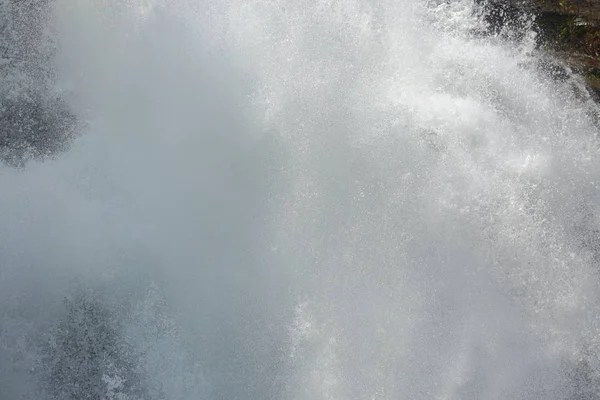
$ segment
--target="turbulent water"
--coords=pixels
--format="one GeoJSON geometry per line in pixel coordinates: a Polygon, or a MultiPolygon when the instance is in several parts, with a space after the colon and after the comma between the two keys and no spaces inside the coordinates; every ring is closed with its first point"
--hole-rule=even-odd
{"type": "Polygon", "coordinates": [[[550,60],[535,48],[535,30],[489,34],[481,9],[471,1],[379,0],[177,0],[57,0],[28,7],[6,0],[0,3],[5,41],[0,68],[1,141],[0,194],[0,399],[192,400],[197,399],[247,400],[528,399],[600,399],[600,143],[596,108],[575,76],[557,81],[543,68],[550,60]]]}

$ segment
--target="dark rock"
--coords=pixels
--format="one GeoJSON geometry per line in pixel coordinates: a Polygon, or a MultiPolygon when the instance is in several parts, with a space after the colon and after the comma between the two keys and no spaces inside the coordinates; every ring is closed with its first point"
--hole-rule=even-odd
{"type": "Polygon", "coordinates": [[[492,35],[502,35],[520,33],[527,27],[531,14],[531,9],[526,2],[513,0],[504,1],[498,0],[475,0],[480,7],[483,19],[487,25],[487,34],[492,35]]]}
{"type": "Polygon", "coordinates": [[[537,66],[540,71],[553,79],[565,81],[574,73],[583,77],[592,96],[598,101],[600,93],[600,0],[476,0],[481,17],[487,24],[485,35],[499,36],[512,40],[521,41],[525,33],[533,29],[537,34],[538,48],[553,55],[560,61],[541,60],[537,66]]]}

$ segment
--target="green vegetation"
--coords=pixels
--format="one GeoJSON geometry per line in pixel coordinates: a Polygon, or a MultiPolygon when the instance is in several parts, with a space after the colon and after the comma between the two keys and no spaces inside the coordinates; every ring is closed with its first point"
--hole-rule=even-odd
{"type": "Polygon", "coordinates": [[[571,67],[585,77],[590,87],[596,90],[600,89],[600,2],[589,0],[533,0],[536,12],[536,20],[543,48],[559,52],[571,67]]]}

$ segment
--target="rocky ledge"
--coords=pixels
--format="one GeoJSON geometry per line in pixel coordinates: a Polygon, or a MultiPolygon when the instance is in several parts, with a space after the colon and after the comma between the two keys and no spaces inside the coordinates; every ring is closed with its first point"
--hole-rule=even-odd
{"type": "Polygon", "coordinates": [[[508,25],[517,25],[523,22],[523,14],[534,16],[534,29],[538,31],[539,44],[540,48],[556,55],[568,65],[574,72],[583,76],[591,90],[600,98],[600,0],[482,0],[486,13],[486,17],[492,29],[497,31],[508,25]]]}
{"type": "Polygon", "coordinates": [[[588,84],[596,93],[600,93],[600,0],[534,0],[536,11],[536,21],[540,32],[541,44],[549,50],[558,52],[565,61],[577,72],[584,76],[588,84]]]}

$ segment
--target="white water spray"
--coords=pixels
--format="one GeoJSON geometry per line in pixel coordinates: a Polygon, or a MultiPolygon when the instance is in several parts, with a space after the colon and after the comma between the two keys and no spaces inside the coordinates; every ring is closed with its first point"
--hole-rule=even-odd
{"type": "Polygon", "coordinates": [[[104,306],[119,328],[121,352],[134,361],[110,368],[93,385],[105,391],[92,399],[114,399],[127,384],[120,372],[129,368],[147,389],[142,398],[189,399],[588,399],[600,397],[598,294],[600,159],[594,105],[580,92],[575,78],[559,84],[539,72],[532,34],[515,43],[474,34],[482,25],[471,1],[437,2],[415,0],[261,1],[89,1],[55,0],[50,18],[56,49],[54,65],[58,90],[79,122],[80,132],[69,151],[45,162],[29,162],[24,169],[0,168],[0,385],[4,399],[39,398],[70,379],[64,373],[50,382],[43,377],[49,353],[67,320],[64,300],[82,292],[104,306]]]}

